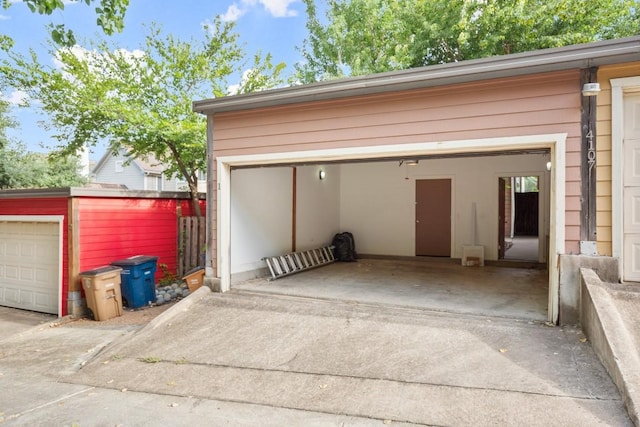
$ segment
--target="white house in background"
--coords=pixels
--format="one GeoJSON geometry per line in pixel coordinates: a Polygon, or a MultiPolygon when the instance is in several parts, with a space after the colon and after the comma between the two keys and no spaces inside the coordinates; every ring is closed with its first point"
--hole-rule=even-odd
{"type": "MultiPolygon", "coordinates": [[[[95,183],[125,185],[128,189],[137,190],[162,191],[188,191],[186,181],[178,178],[169,178],[163,173],[166,168],[152,155],[142,158],[131,159],[127,151],[122,149],[117,152],[111,151],[106,152],[96,165],[91,174],[91,181],[95,183]]],[[[199,173],[198,191],[206,192],[206,177],[204,173],[199,173]]]]}

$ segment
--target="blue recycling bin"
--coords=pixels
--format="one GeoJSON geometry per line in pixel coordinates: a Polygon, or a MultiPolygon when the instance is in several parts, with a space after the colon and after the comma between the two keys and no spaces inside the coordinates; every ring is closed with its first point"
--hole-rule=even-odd
{"type": "Polygon", "coordinates": [[[121,291],[123,303],[130,308],[137,308],[145,306],[150,303],[156,303],[155,284],[155,280],[156,264],[158,257],[152,256],[137,255],[129,258],[114,261],[110,264],[122,268],[121,274],[121,291]]]}

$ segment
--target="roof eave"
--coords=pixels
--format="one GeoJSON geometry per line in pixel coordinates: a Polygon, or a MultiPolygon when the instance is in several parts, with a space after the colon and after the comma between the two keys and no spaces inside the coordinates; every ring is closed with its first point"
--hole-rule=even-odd
{"type": "Polygon", "coordinates": [[[0,200],[5,199],[21,199],[44,198],[92,197],[109,198],[150,198],[173,199],[190,199],[189,192],[173,191],[161,191],[163,192],[145,190],[117,189],[102,189],[75,187],[65,187],[63,188],[26,189],[0,190],[0,200]]]}
{"type": "Polygon", "coordinates": [[[411,69],[342,79],[239,95],[195,101],[192,110],[206,115],[223,112],[244,110],[306,102],[326,100],[455,84],[499,78],[526,75],[636,61],[640,60],[640,36],[528,52],[411,69]]]}

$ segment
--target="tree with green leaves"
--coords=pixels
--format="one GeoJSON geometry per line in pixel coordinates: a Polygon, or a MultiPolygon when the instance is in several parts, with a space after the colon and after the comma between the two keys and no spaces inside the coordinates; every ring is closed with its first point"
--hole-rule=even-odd
{"type": "MultiPolygon", "coordinates": [[[[96,23],[106,35],[111,35],[116,32],[120,32],[124,27],[124,19],[126,11],[129,5],[129,0],[79,0],[78,3],[91,7],[95,5],[96,23]]],[[[64,10],[65,5],[65,1],[61,0],[23,0],[22,2],[26,4],[32,12],[42,15],[50,15],[55,11],[59,11],[64,10]]],[[[63,24],[51,24],[49,28],[50,29],[52,38],[56,43],[71,46],[75,44],[76,40],[73,31],[69,29],[63,24]]],[[[2,0],[2,8],[7,9],[17,2],[9,0],[2,0]]],[[[3,36],[4,44],[9,42],[8,36],[3,36]]]]}
{"type": "Polygon", "coordinates": [[[4,77],[10,87],[24,91],[48,117],[47,127],[54,132],[62,153],[71,154],[105,139],[113,153],[124,147],[134,159],[151,154],[169,169],[164,172],[168,177],[181,176],[187,183],[196,215],[201,215],[197,192],[198,172],[206,169],[206,119],[192,111],[192,100],[224,96],[228,94],[228,79],[244,73],[237,93],[269,88],[280,84],[280,74],[285,64],[272,65],[271,55],[254,54],[252,63],[247,63],[237,41],[238,35],[233,30],[234,24],[217,19],[205,31],[204,40],[181,41],[172,36],[163,36],[159,28],[151,25],[145,44],[138,50],[129,51],[112,47],[101,41],[90,48],[52,46],[56,64],[51,66],[40,60],[34,52],[28,57],[13,53],[0,65],[0,75],[4,77]]]}
{"type": "Polygon", "coordinates": [[[74,155],[60,155],[56,153],[47,154],[34,152],[29,152],[24,144],[10,140],[6,133],[7,129],[16,127],[16,123],[10,114],[10,105],[0,98],[0,189],[46,188],[80,186],[88,181],[80,172],[80,163],[78,157],[74,155]]]}
{"type": "Polygon", "coordinates": [[[362,0],[326,0],[326,20],[319,17],[315,0],[305,0],[308,16],[307,24],[308,36],[301,48],[303,60],[297,67],[298,80],[305,83],[351,75],[361,75],[519,52],[632,36],[640,33],[640,0],[362,0]]]}
{"type": "Polygon", "coordinates": [[[29,152],[23,144],[17,143],[10,143],[0,150],[0,189],[52,188],[80,186],[86,183],[87,179],[81,175],[79,159],[72,155],[60,155],[56,153],[44,154],[46,153],[29,152]]]}
{"type": "Polygon", "coordinates": [[[9,140],[6,133],[6,129],[15,127],[16,123],[9,114],[9,103],[4,100],[0,97],[0,150],[2,150],[8,146],[9,140]]]}
{"type": "Polygon", "coordinates": [[[9,115],[9,104],[0,98],[0,188],[4,188],[4,183],[9,179],[9,175],[6,151],[9,145],[9,139],[7,135],[6,130],[10,128],[15,127],[16,123],[9,115]]]}

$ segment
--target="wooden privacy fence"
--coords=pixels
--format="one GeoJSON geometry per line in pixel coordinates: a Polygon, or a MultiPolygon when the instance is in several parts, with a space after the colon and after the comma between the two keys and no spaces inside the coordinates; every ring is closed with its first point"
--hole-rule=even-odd
{"type": "Polygon", "coordinates": [[[205,217],[178,217],[178,264],[177,270],[178,277],[182,277],[187,272],[193,268],[200,266],[204,266],[204,261],[201,257],[205,250],[206,234],[206,226],[205,217]]]}

